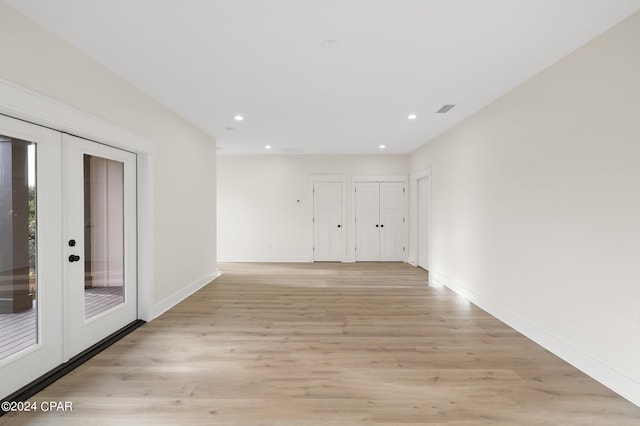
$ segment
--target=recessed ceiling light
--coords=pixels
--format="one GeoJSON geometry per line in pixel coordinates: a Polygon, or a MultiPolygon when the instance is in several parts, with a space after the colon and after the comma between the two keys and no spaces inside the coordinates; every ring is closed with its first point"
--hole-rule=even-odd
{"type": "Polygon", "coordinates": [[[265,149],[270,150],[271,149],[271,145],[267,145],[266,144],[265,149]]]}
{"type": "Polygon", "coordinates": [[[417,118],[417,115],[415,114],[409,114],[408,117],[409,120],[413,120],[417,118]]]}
{"type": "Polygon", "coordinates": [[[244,117],[241,115],[235,115],[234,118],[237,121],[243,121],[244,117]]]}
{"type": "Polygon", "coordinates": [[[385,149],[386,147],[386,145],[379,145],[380,150],[381,149],[385,149]]]}

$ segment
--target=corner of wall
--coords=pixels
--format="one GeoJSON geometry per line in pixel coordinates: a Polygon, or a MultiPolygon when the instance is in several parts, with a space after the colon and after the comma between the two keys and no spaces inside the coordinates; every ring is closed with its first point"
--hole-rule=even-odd
{"type": "Polygon", "coordinates": [[[153,307],[152,314],[150,320],[155,319],[169,310],[202,288],[216,280],[221,274],[219,270],[215,270],[215,271],[193,282],[167,297],[153,307]]]}
{"type": "Polygon", "coordinates": [[[447,287],[454,292],[546,349],[636,405],[640,406],[640,383],[608,366],[599,360],[594,358],[548,331],[525,319],[505,308],[457,283],[452,279],[436,271],[430,271],[429,276],[430,285],[447,287]]]}

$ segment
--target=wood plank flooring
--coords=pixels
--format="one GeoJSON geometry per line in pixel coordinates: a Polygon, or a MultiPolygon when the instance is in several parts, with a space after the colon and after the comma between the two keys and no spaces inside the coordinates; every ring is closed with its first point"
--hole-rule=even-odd
{"type": "Polygon", "coordinates": [[[478,425],[491,424],[542,424],[625,425],[640,424],[640,408],[633,405],[447,289],[426,287],[426,272],[405,264],[222,264],[223,276],[156,320],[140,328],[33,398],[32,401],[72,401],[74,411],[61,413],[12,413],[0,418],[0,424],[135,425],[289,425],[432,424],[478,425]]]}

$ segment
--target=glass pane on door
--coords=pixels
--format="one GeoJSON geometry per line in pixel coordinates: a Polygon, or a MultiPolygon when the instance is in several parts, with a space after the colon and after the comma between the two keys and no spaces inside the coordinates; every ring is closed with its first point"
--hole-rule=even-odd
{"type": "Polygon", "coordinates": [[[34,143],[18,139],[0,135],[0,361],[33,345],[38,344],[37,285],[37,266],[36,255],[37,251],[36,216],[36,152],[34,143]]]}
{"type": "Polygon", "coordinates": [[[85,320],[125,302],[124,281],[124,163],[92,155],[84,154],[84,264],[85,268],[84,283],[85,320]]]}

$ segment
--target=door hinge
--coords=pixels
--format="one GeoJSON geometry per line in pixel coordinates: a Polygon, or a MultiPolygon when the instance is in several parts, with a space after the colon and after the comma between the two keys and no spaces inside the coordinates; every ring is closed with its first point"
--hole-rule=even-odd
{"type": "Polygon", "coordinates": [[[312,222],[314,223],[315,222],[315,218],[312,218],[312,222]]]}
{"type": "Polygon", "coordinates": [[[405,188],[403,186],[403,193],[405,193],[405,188]]]}
{"type": "Polygon", "coordinates": [[[405,218],[403,216],[403,224],[405,222],[405,218]]]}
{"type": "Polygon", "coordinates": [[[405,251],[405,247],[403,247],[403,253],[405,251]]]}

